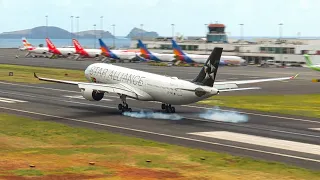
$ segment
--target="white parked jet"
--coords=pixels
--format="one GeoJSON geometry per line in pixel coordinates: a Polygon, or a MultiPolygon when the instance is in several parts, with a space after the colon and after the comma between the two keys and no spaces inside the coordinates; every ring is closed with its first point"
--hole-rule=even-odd
{"type": "Polygon", "coordinates": [[[100,57],[101,53],[102,53],[101,49],[84,49],[76,39],[73,39],[73,43],[75,47],[76,53],[80,55],[80,57],[89,58],[96,58],[100,57]]]}
{"type": "Polygon", "coordinates": [[[158,101],[163,103],[161,107],[168,112],[174,113],[175,109],[172,105],[180,105],[193,103],[218,94],[224,91],[232,91],[254,89],[258,89],[257,87],[245,88],[239,88],[237,84],[245,84],[272,81],[286,80],[295,78],[296,76],[291,77],[235,81],[219,82],[215,82],[216,77],[222,50],[222,48],[215,48],[204,65],[198,76],[192,81],[181,80],[176,77],[169,77],[132,69],[104,63],[97,63],[89,65],[85,71],[85,76],[89,82],[79,82],[38,77],[35,72],[34,76],[40,80],[61,83],[76,85],[81,89],[82,95],[85,99],[92,101],[99,101],[104,97],[105,93],[115,93],[119,95],[123,103],[118,105],[119,110],[123,111],[131,111],[126,101],[126,96],[137,100],[146,101],[158,101]]]}
{"type": "Polygon", "coordinates": [[[47,55],[52,54],[49,51],[48,47],[35,47],[31,44],[28,42],[26,38],[22,38],[22,42],[24,46],[24,48],[20,48],[20,50],[27,50],[28,52],[25,56],[25,57],[29,57],[28,56],[33,54],[46,56],[47,55]]]}
{"type": "Polygon", "coordinates": [[[56,55],[60,55],[63,56],[68,57],[75,54],[75,48],[69,47],[62,48],[58,48],[53,44],[49,38],[46,38],[47,47],[48,47],[50,52],[56,55]]]}
{"type": "MultiPolygon", "coordinates": [[[[197,63],[204,64],[207,60],[209,56],[207,55],[189,54],[184,53],[181,48],[176,42],[175,40],[172,40],[172,45],[174,54],[178,60],[188,63],[197,63]]],[[[241,65],[245,63],[246,61],[240,57],[238,56],[221,56],[220,63],[222,65],[241,65]]]]}

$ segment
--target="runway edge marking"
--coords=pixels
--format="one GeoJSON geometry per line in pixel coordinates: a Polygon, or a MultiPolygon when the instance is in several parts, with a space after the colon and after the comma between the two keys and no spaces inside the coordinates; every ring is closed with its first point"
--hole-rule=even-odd
{"type": "Polygon", "coordinates": [[[58,116],[41,113],[16,109],[11,108],[3,107],[0,106],[0,109],[2,109],[19,112],[37,115],[61,119],[78,122],[96,125],[114,128],[126,130],[143,133],[150,134],[167,137],[197,142],[214,145],[227,147],[244,150],[274,155],[286,157],[303,160],[308,161],[310,161],[320,163],[320,160],[302,157],[285,154],[272,152],[265,151],[256,149],[248,148],[237,146],[219,143],[212,142],[201,140],[190,138],[165,134],[148,131],[130,128],[129,128],[118,126],[93,122],[77,119],[69,118],[58,116]]]}

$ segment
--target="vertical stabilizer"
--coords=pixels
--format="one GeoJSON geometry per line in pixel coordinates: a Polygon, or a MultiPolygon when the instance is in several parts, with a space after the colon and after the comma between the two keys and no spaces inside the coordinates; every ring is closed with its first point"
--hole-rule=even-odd
{"type": "Polygon", "coordinates": [[[214,48],[211,54],[206,62],[198,75],[192,82],[203,85],[213,87],[217,73],[223,48],[216,48],[218,47],[214,48]]]}

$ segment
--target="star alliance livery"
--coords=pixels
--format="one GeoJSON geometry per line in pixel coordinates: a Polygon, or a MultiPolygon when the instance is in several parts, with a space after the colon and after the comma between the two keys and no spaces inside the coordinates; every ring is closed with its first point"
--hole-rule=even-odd
{"type": "Polygon", "coordinates": [[[90,82],[79,82],[46,78],[37,76],[34,72],[34,76],[40,80],[59,83],[69,84],[78,86],[84,98],[90,101],[101,101],[106,93],[114,93],[118,94],[123,103],[118,105],[118,109],[123,112],[132,110],[128,105],[126,101],[126,97],[142,101],[155,101],[162,102],[161,108],[169,113],[175,113],[175,108],[171,105],[183,105],[197,102],[212,96],[217,95],[221,92],[235,91],[239,90],[260,89],[256,87],[246,88],[240,88],[236,85],[272,81],[277,81],[293,79],[297,76],[290,77],[265,79],[247,80],[220,82],[215,82],[216,77],[222,52],[222,48],[215,48],[202,68],[199,74],[194,80],[190,81],[178,79],[177,77],[170,77],[151,73],[132,69],[105,63],[95,63],[88,66],[84,72],[86,79],[90,82]]]}

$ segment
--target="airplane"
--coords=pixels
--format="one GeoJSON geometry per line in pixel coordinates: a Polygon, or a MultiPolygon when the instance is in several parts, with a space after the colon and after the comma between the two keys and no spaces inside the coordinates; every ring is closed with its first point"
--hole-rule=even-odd
{"type": "Polygon", "coordinates": [[[140,59],[144,61],[149,60],[157,62],[172,62],[176,60],[176,59],[173,54],[162,54],[158,53],[150,52],[147,48],[140,39],[139,41],[138,39],[138,46],[140,49],[140,55],[142,58],[140,59]]]}
{"type": "MultiPolygon", "coordinates": [[[[209,56],[207,55],[188,54],[184,53],[181,48],[176,42],[175,40],[172,40],[172,43],[173,51],[178,60],[188,63],[197,63],[204,64],[209,56]]],[[[236,56],[221,56],[220,65],[229,65],[227,64],[236,65],[240,65],[245,63],[246,61],[240,57],[236,56]]]]}
{"type": "Polygon", "coordinates": [[[121,60],[129,60],[131,62],[136,60],[136,58],[137,54],[133,51],[125,50],[110,50],[107,46],[103,41],[102,39],[99,39],[99,43],[101,48],[102,54],[104,56],[112,59],[121,60]]]}
{"type": "MultiPolygon", "coordinates": [[[[311,69],[316,71],[320,71],[320,64],[313,64],[311,60],[309,55],[308,54],[304,54],[305,59],[307,67],[311,69]]],[[[320,82],[320,79],[312,79],[313,82],[320,82]]]]}
{"type": "Polygon", "coordinates": [[[320,64],[313,64],[311,60],[309,55],[308,54],[304,54],[304,55],[306,62],[307,67],[314,70],[319,71],[320,71],[320,64]]]}
{"type": "Polygon", "coordinates": [[[86,58],[96,58],[100,57],[102,51],[100,50],[102,49],[84,49],[76,39],[72,39],[74,46],[75,46],[76,54],[77,54],[81,55],[77,58],[75,59],[81,58],[79,57],[86,58]]]}
{"type": "Polygon", "coordinates": [[[136,100],[145,101],[157,101],[162,103],[160,107],[168,113],[175,113],[176,109],[173,105],[181,105],[194,103],[219,94],[220,92],[239,91],[243,90],[260,89],[259,87],[238,88],[238,84],[247,84],[272,81],[277,81],[293,79],[298,76],[280,78],[276,78],[232,81],[220,82],[215,82],[216,77],[223,48],[215,47],[211,54],[196,78],[191,81],[184,80],[173,77],[165,76],[147,72],[114,65],[105,63],[95,63],[90,65],[85,69],[84,74],[86,78],[89,82],[82,82],[54,79],[41,77],[34,73],[34,77],[42,81],[68,84],[78,86],[84,98],[90,101],[101,101],[106,93],[113,93],[118,94],[122,102],[118,105],[118,109],[123,112],[131,112],[132,110],[128,105],[126,99],[128,97],[136,100]]]}
{"type": "Polygon", "coordinates": [[[29,57],[31,54],[42,55],[47,56],[45,55],[50,54],[49,49],[46,47],[35,47],[30,43],[28,42],[26,38],[22,38],[22,42],[24,46],[24,48],[20,48],[20,50],[27,50],[28,52],[25,56],[25,57],[29,57]]]}
{"type": "Polygon", "coordinates": [[[69,48],[71,47],[67,48],[68,47],[64,48],[56,48],[56,47],[51,41],[49,38],[46,38],[47,47],[49,48],[49,52],[50,52],[56,55],[60,55],[66,57],[68,57],[74,54],[75,54],[76,50],[75,52],[75,48],[69,48]]]}

